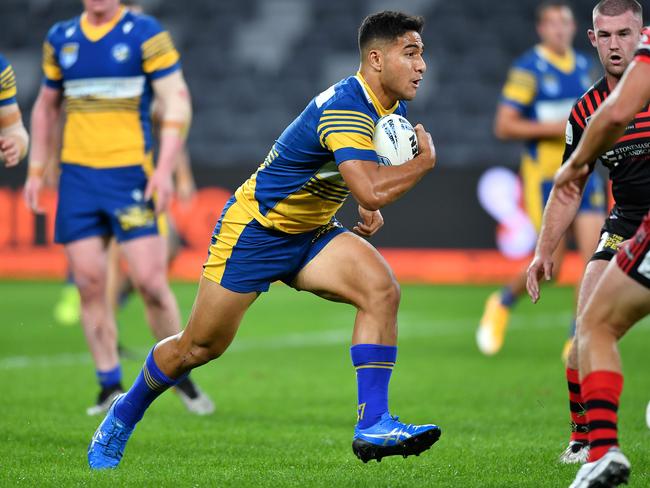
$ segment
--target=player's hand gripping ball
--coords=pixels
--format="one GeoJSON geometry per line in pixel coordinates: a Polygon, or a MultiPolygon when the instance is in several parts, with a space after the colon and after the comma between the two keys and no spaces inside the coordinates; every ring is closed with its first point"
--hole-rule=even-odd
{"type": "Polygon", "coordinates": [[[380,165],[393,166],[400,165],[414,158],[418,153],[418,143],[415,131],[409,121],[403,117],[395,114],[390,114],[379,119],[374,129],[373,144],[379,160],[380,165]]]}

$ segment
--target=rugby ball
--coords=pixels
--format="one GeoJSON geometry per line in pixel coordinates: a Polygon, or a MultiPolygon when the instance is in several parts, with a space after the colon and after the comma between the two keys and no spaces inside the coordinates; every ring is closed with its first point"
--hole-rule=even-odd
{"type": "Polygon", "coordinates": [[[388,166],[393,166],[400,165],[414,158],[418,153],[418,144],[415,131],[409,121],[400,115],[392,114],[381,117],[376,123],[373,136],[373,144],[380,164],[388,166]]]}

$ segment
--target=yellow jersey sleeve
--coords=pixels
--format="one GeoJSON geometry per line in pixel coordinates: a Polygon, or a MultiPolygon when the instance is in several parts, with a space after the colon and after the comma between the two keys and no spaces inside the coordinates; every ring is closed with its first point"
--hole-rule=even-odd
{"type": "Polygon", "coordinates": [[[166,75],[178,69],[180,57],[174,45],[170,35],[167,31],[163,31],[156,34],[143,42],[142,46],[143,68],[144,72],[150,75],[155,79],[166,75]]]}
{"type": "Polygon", "coordinates": [[[365,113],[353,110],[339,110],[331,109],[323,111],[317,126],[317,132],[319,140],[322,146],[334,153],[337,164],[352,159],[377,161],[372,140],[374,129],[374,123],[371,117],[365,113]]]}
{"type": "Polygon", "coordinates": [[[502,92],[502,97],[504,101],[523,107],[529,106],[535,98],[537,91],[537,84],[535,75],[530,71],[515,67],[510,70],[502,92]]]}
{"type": "Polygon", "coordinates": [[[0,62],[0,106],[4,105],[8,105],[16,102],[15,98],[16,94],[16,82],[14,72],[11,65],[0,62]]]}

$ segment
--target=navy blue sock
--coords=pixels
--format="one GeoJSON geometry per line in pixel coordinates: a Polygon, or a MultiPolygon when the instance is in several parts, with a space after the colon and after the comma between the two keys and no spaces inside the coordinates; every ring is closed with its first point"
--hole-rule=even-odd
{"type": "Polygon", "coordinates": [[[149,353],[145,361],[143,368],[130,389],[124,396],[120,397],[115,406],[115,416],[129,427],[134,427],[137,422],[142,419],[145,411],[156,398],[166,390],[186,376],[184,375],[176,380],[168,378],[158,367],[155,362],[152,349],[149,353]]]}
{"type": "Polygon", "coordinates": [[[105,371],[96,370],[96,374],[98,382],[103,389],[105,389],[117,386],[121,384],[122,375],[121,366],[118,364],[115,368],[105,371]]]}
{"type": "Polygon", "coordinates": [[[359,344],[351,347],[351,357],[357,373],[358,393],[358,427],[364,429],[375,424],[385,412],[388,412],[388,387],[391,375],[396,359],[397,347],[374,344],[359,344]]]}
{"type": "Polygon", "coordinates": [[[501,291],[501,302],[503,306],[510,308],[517,302],[518,298],[516,295],[514,295],[510,287],[504,287],[501,291]]]}

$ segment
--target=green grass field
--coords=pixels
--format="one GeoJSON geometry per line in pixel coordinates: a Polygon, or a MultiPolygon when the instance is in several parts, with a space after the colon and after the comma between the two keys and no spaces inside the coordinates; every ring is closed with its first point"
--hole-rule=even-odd
{"type": "MultiPolygon", "coordinates": [[[[567,487],[578,469],[555,462],[566,443],[568,425],[567,396],[560,354],[571,312],[572,292],[567,288],[545,289],[539,306],[522,301],[513,315],[508,341],[498,357],[481,357],[474,345],[474,329],[490,287],[404,286],[401,310],[399,354],[391,385],[391,411],[408,422],[439,424],[443,431],[440,441],[420,457],[386,459],[364,465],[353,456],[350,445],[356,410],[356,379],[349,358],[349,341],[354,312],[351,307],[332,303],[277,285],[257,301],[246,317],[232,348],[220,359],[195,372],[194,377],[218,404],[215,415],[201,418],[189,415],[172,392],[165,393],[151,408],[131,439],[119,470],[92,474],[86,464],[86,446],[100,420],[84,414],[96,394],[93,367],[79,326],[65,327],[54,324],[51,311],[60,291],[60,284],[39,282],[0,282],[2,309],[2,338],[0,342],[0,486],[160,486],[495,487],[567,487]]],[[[646,322],[634,329],[622,343],[626,380],[620,413],[622,446],[633,464],[631,487],[650,487],[649,429],[645,426],[645,406],[650,399],[649,358],[650,328],[646,322]]],[[[133,380],[152,341],[138,299],[133,299],[120,316],[122,343],[140,354],[140,359],[123,361],[126,384],[133,380]]],[[[189,313],[196,286],[178,283],[175,288],[184,318],[189,313]]]]}

